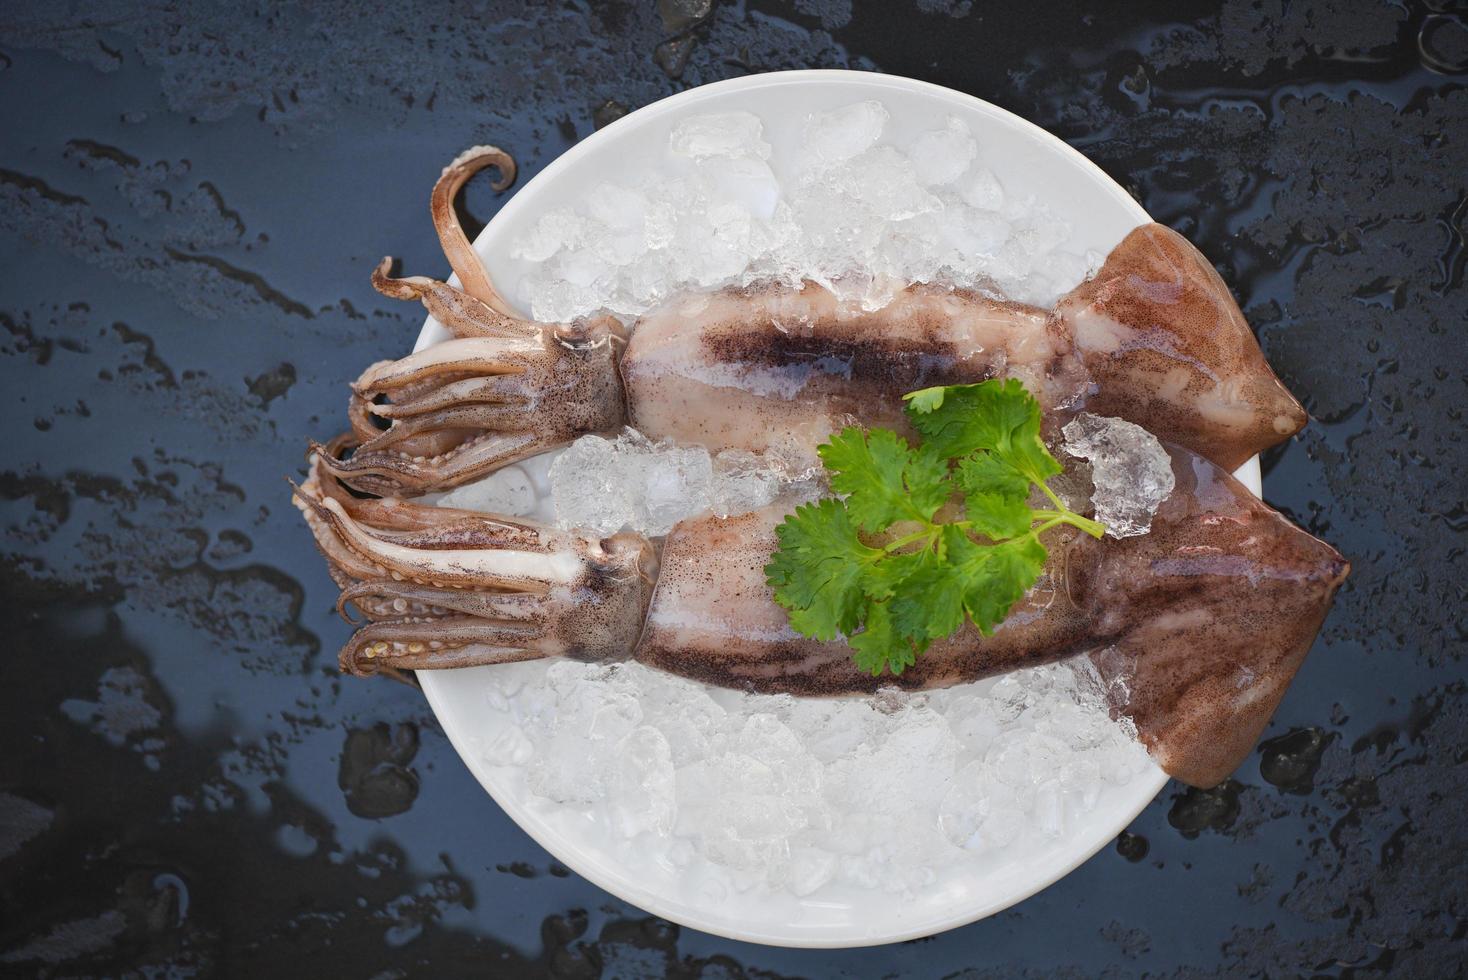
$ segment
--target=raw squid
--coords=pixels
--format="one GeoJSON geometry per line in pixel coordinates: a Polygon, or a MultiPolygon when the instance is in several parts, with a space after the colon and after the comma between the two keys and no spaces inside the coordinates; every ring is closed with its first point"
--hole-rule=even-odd
{"type": "Polygon", "coordinates": [[[340,653],[341,668],[356,675],[500,663],[551,656],[613,661],[629,657],[697,681],[770,693],[837,695],[871,691],[879,686],[940,687],[1079,654],[1089,654],[1104,676],[1114,711],[1132,716],[1144,741],[1171,775],[1197,785],[1212,785],[1229,774],[1252,747],[1312,642],[1348,565],[1334,550],[1288,522],[1221,469],[1181,448],[1172,449],[1176,489],[1157,512],[1150,534],[1118,541],[1057,532],[1045,576],[989,638],[970,628],[935,644],[901,675],[876,678],[857,669],[844,641],[822,642],[796,635],[765,583],[763,569],[776,545],[774,528],[790,509],[788,502],[730,518],[707,516],[678,523],[661,546],[629,532],[601,539],[517,519],[395,501],[356,499],[339,488],[317,459],[297,499],[342,590],[341,608],[352,606],[368,620],[340,653]]]}
{"type": "MultiPolygon", "coordinates": [[[[353,430],[322,454],[330,472],[365,492],[406,495],[445,490],[585,434],[614,431],[628,423],[650,437],[720,449],[772,450],[813,459],[815,446],[849,423],[905,429],[901,394],[931,385],[976,382],[999,376],[1019,377],[1054,417],[1082,410],[1127,419],[1230,470],[1303,427],[1307,415],[1269,368],[1243,316],[1214,269],[1185,239],[1160,224],[1142,225],[1113,250],[1098,273],[1047,311],[938,285],[912,285],[881,310],[867,311],[815,284],[766,284],[677,298],[641,319],[630,335],[611,317],[590,317],[562,326],[518,320],[494,290],[449,207],[434,207],[441,238],[465,289],[421,277],[393,278],[386,258],[374,274],[374,285],[388,296],[419,299],[455,339],[367,369],[354,384],[349,412],[353,430]]],[[[500,151],[482,147],[455,160],[434,190],[439,203],[477,168],[504,161],[500,151]]]]}
{"type": "Polygon", "coordinates": [[[452,163],[435,189],[432,213],[463,289],[427,278],[392,278],[388,259],[373,274],[379,291],[421,301],[455,338],[404,358],[373,365],[353,385],[349,432],[312,452],[309,476],[295,496],[341,590],[340,610],[366,619],[339,655],[343,671],[366,676],[558,656],[602,661],[629,658],[700,681],[757,691],[826,696],[865,692],[883,685],[942,687],[1032,664],[1083,655],[1095,662],[1115,714],[1129,716],[1164,770],[1201,787],[1224,779],[1249,752],[1309,648],[1348,567],[1342,557],[1255,498],[1226,472],[1304,425],[1305,413],[1274,376],[1222,281],[1190,244],[1162,226],[1145,225],[1127,236],[1095,276],[1046,311],[934,285],[913,285],[880,311],[861,311],[816,285],[765,285],[676,299],[627,330],[607,316],[550,326],[519,319],[497,293],[454,218],[451,199],[470,174],[489,163],[512,175],[514,165],[498,150],[477,148],[452,163]],[[874,678],[857,669],[844,642],[820,642],[795,634],[763,579],[778,524],[797,501],[786,499],[745,515],[685,519],[660,542],[627,532],[604,538],[515,518],[426,506],[401,498],[451,487],[585,434],[634,425],[649,436],[705,446],[804,455],[845,424],[905,428],[900,395],[929,385],[980,381],[995,376],[1019,377],[1041,402],[1050,430],[1082,409],[1137,421],[1167,443],[1177,484],[1143,537],[1100,541],[1059,528],[1041,581],[989,638],[969,628],[933,645],[902,676],[874,678]]]}

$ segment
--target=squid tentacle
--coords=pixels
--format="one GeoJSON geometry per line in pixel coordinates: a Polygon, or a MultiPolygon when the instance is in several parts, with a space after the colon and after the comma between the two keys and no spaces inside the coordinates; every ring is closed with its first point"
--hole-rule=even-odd
{"type": "Polygon", "coordinates": [[[527,432],[508,434],[483,434],[441,453],[433,454],[384,451],[355,455],[347,459],[332,457],[324,466],[332,475],[365,492],[389,495],[410,495],[448,489],[553,447],[556,443],[544,444],[536,434],[527,432]]]}
{"type": "Polygon", "coordinates": [[[539,323],[522,319],[490,305],[483,300],[447,283],[424,276],[395,277],[390,274],[395,261],[389,256],[382,259],[372,273],[372,285],[379,293],[390,298],[420,301],[432,316],[446,327],[457,337],[511,337],[534,336],[543,329],[539,323]]]}
{"type": "Polygon", "coordinates": [[[407,418],[454,406],[475,404],[528,403],[534,399],[535,392],[524,384],[520,375],[503,374],[484,377],[471,377],[437,386],[413,397],[399,395],[394,401],[380,404],[369,402],[359,396],[353,397],[362,403],[366,412],[380,419],[391,420],[407,418]]]}
{"type": "Polygon", "coordinates": [[[513,310],[493,285],[486,270],[463,230],[454,207],[454,201],[461,189],[475,173],[492,166],[499,170],[501,178],[490,185],[497,191],[503,191],[514,183],[517,168],[512,155],[494,146],[481,145],[469,148],[449,163],[434,186],[430,199],[430,213],[444,252],[466,293],[507,317],[516,318],[513,310]]]}
{"type": "Polygon", "coordinates": [[[389,589],[380,581],[356,581],[344,587],[338,599],[337,610],[344,620],[355,625],[360,622],[352,617],[347,607],[352,604],[370,621],[398,619],[409,616],[441,616],[452,610],[473,616],[514,621],[539,621],[544,619],[543,603],[546,597],[533,593],[520,593],[468,591],[449,593],[439,590],[396,583],[389,589]]]}
{"type": "Polygon", "coordinates": [[[350,606],[366,619],[339,655],[342,669],[356,675],[496,663],[547,656],[617,659],[632,655],[655,580],[656,552],[648,540],[630,533],[603,539],[519,519],[422,505],[403,500],[355,499],[335,482],[328,460],[314,454],[306,482],[294,489],[295,499],[342,589],[336,608],[351,623],[350,606]]]}

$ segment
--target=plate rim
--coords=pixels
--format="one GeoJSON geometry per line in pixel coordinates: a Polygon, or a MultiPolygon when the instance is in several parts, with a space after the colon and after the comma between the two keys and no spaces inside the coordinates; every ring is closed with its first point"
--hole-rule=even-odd
{"type": "MultiPolygon", "coordinates": [[[[449,742],[478,783],[515,824],[549,854],[595,886],[647,912],[685,927],[731,940],[789,948],[834,949],[871,947],[937,935],[978,921],[1025,901],[1088,862],[1145,810],[1171,779],[1153,760],[1153,771],[1133,777],[1139,786],[1135,806],[1125,807],[1125,818],[1087,842],[1072,864],[1038,878],[1029,886],[998,900],[979,903],[951,916],[893,930],[853,936],[793,936],[691,919],[660,894],[626,878],[616,878],[582,859],[580,852],[568,857],[550,842],[549,827],[513,799],[502,798],[485,775],[466,739],[471,736],[446,723],[445,679],[428,670],[417,675],[424,695],[449,742]]],[[[945,102],[962,104],[1068,157],[1137,219],[1138,225],[1153,220],[1146,210],[1098,165],[1057,136],[1018,115],[978,97],[926,81],[878,72],[843,69],[801,69],[762,73],[717,81],[685,90],[639,108],[580,140],[544,167],[501,207],[475,238],[475,248],[496,223],[510,220],[536,196],[525,192],[542,181],[547,182],[582,157],[595,153],[602,143],[634,116],[646,119],[678,111],[725,92],[814,83],[859,84],[923,94],[945,102]]],[[[1256,495],[1260,493],[1260,473],[1257,455],[1235,473],[1256,495]]],[[[413,348],[417,351],[435,341],[437,324],[428,316],[413,348]]]]}

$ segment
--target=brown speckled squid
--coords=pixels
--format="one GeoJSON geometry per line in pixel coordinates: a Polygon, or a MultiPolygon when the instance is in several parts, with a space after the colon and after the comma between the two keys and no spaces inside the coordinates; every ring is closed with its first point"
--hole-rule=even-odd
{"type": "Polygon", "coordinates": [[[813,457],[814,447],[850,421],[905,430],[901,394],[919,388],[1012,375],[1023,380],[1049,413],[1091,412],[1129,419],[1230,469],[1302,428],[1307,415],[1270,369],[1239,309],[1211,265],[1181,236],[1159,224],[1142,225],[1114,249],[1099,272],[1048,311],[941,286],[916,284],[874,313],[840,301],[822,286],[757,286],[677,298],[641,319],[628,336],[613,317],[590,317],[562,326],[518,319],[496,291],[459,225],[450,202],[470,174],[489,165],[514,173],[503,151],[481,146],[456,158],[435,187],[431,212],[461,288],[423,277],[393,278],[386,258],[373,275],[374,285],[387,296],[421,301],[455,338],[395,361],[374,364],[354,383],[349,413],[353,432],[323,456],[329,471],[363,492],[411,495],[450,488],[583,435],[631,425],[651,438],[756,451],[778,448],[813,457]]]}
{"type": "Polygon", "coordinates": [[[352,388],[350,433],[313,450],[310,474],[295,496],[342,592],[338,608],[366,619],[340,654],[342,670],[359,675],[499,663],[548,656],[637,660],[704,682],[767,692],[839,696],[893,683],[912,688],[947,686],[1027,665],[1086,654],[1106,681],[1114,712],[1132,716],[1145,743],[1169,774],[1199,786],[1218,783],[1248,754],[1307,651],[1348,568],[1341,556],[1258,500],[1226,472],[1304,425],[1305,413],[1274,376],[1220,278],[1190,244],[1160,225],[1141,226],[1114,250],[1098,273],[1046,311],[936,286],[914,285],[876,313],[851,308],[818,286],[749,288],[680,298],[643,318],[629,334],[609,317],[548,326],[519,319],[494,289],[453,215],[452,198],[472,172],[492,163],[511,176],[514,164],[498,150],[481,146],[454,160],[433,192],[433,217],[463,289],[426,278],[392,278],[385,259],[373,282],[386,295],[420,300],[455,339],[368,369],[352,388]],[[1041,402],[1051,428],[1083,409],[1141,423],[1168,443],[1177,483],[1146,535],[1119,541],[1057,531],[1044,577],[990,638],[967,629],[935,645],[900,677],[875,679],[856,669],[845,644],[795,635],[763,580],[776,526],[795,502],[784,500],[751,514],[686,519],[659,543],[628,532],[605,539],[513,518],[426,506],[400,498],[452,487],[579,436],[632,424],[648,435],[707,447],[809,453],[834,430],[850,423],[905,428],[899,396],[915,388],[1008,375],[1021,378],[1041,402]]]}

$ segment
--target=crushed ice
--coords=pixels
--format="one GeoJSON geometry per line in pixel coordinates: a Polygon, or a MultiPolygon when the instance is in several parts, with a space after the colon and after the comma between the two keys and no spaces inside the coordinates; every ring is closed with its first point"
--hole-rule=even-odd
{"type": "Polygon", "coordinates": [[[914,695],[888,690],[866,698],[822,699],[751,695],[704,686],[630,662],[613,666],[564,661],[502,665],[484,673],[487,701],[504,730],[477,748],[486,763],[520,769],[532,793],[576,813],[651,862],[723,877],[735,890],[770,889],[808,895],[829,882],[900,892],[923,888],[955,864],[1061,837],[1087,818],[1108,786],[1123,785],[1151,765],[1128,725],[1111,721],[1089,662],[1047,665],[956,688],[914,695]]]}
{"type": "Polygon", "coordinates": [[[1107,525],[1107,535],[1120,538],[1145,534],[1150,530],[1152,518],[1158,507],[1174,490],[1175,480],[1170,458],[1155,436],[1140,426],[1125,420],[1082,413],[1062,428],[1066,453],[1090,461],[1092,496],[1096,519],[1107,525]]]}
{"type": "Polygon", "coordinates": [[[741,450],[725,450],[713,456],[703,447],[682,448],[666,441],[654,442],[630,428],[614,439],[584,435],[563,452],[551,466],[549,475],[557,522],[564,527],[577,527],[603,535],[626,529],[653,536],[665,535],[680,520],[711,512],[720,516],[745,513],[770,503],[792,479],[776,459],[741,450]]]}
{"type": "Polygon", "coordinates": [[[1087,276],[1100,257],[1074,255],[1061,247],[1071,233],[1065,221],[1032,198],[1014,197],[982,162],[984,149],[956,116],[917,137],[905,152],[881,141],[890,116],[883,104],[869,100],[807,117],[784,187],[776,177],[760,117],[741,111],[687,117],[673,129],[668,146],[670,163],[630,188],[602,181],[579,206],[547,211],[513,246],[512,255],[537,264],[524,279],[533,316],[543,321],[563,321],[601,309],[635,317],[679,292],[770,280],[797,282],[808,277],[874,310],[908,283],[942,280],[1045,306],[1087,276]]]}

